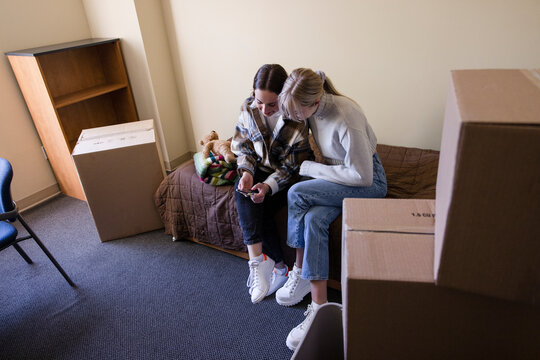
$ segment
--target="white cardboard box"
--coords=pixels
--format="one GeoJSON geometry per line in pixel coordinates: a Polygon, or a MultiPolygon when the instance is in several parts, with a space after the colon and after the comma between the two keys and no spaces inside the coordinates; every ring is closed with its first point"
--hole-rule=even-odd
{"type": "Polygon", "coordinates": [[[154,203],[154,194],[165,174],[160,148],[153,124],[153,120],[140,121],[83,130],[73,151],[72,156],[78,171],[80,180],[101,241],[107,241],[157,229],[163,227],[154,203]]]}

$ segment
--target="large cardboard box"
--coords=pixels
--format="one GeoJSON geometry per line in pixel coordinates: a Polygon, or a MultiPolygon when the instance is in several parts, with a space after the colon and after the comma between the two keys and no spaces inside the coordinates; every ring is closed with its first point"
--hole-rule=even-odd
{"type": "Polygon", "coordinates": [[[83,130],[72,154],[86,198],[100,238],[103,242],[157,229],[163,227],[155,206],[153,195],[165,175],[165,171],[156,134],[153,125],[153,120],[140,121],[83,130]]]}
{"type": "Polygon", "coordinates": [[[513,302],[437,286],[433,278],[435,205],[433,200],[360,199],[346,199],[344,203],[343,222],[343,246],[342,287],[344,346],[346,359],[540,359],[540,334],[538,330],[540,311],[538,306],[513,302]]]}
{"type": "Polygon", "coordinates": [[[436,212],[434,273],[438,284],[454,288],[516,301],[535,303],[540,294],[540,71],[516,70],[461,70],[451,72],[451,85],[447,101],[440,156],[436,194],[436,212]]]}

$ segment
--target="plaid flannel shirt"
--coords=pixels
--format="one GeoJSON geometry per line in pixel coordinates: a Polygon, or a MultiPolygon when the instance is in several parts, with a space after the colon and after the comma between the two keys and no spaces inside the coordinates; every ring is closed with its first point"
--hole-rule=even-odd
{"type": "Polygon", "coordinates": [[[256,167],[270,174],[264,182],[270,186],[273,195],[297,180],[300,166],[303,161],[313,159],[313,154],[309,144],[307,123],[294,121],[280,117],[272,133],[268,130],[264,116],[257,107],[253,98],[248,98],[243,105],[231,144],[231,149],[238,156],[237,165],[240,176],[243,171],[247,171],[254,175],[256,167]]]}

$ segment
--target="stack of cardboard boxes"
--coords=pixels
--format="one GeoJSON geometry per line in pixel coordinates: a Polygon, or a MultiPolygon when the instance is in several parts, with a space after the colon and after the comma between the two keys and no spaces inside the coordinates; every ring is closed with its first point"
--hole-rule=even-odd
{"type": "Polygon", "coordinates": [[[435,200],[349,199],[344,201],[342,272],[344,338],[345,356],[350,359],[540,359],[540,353],[540,206],[540,71],[516,70],[464,70],[452,72],[444,124],[435,200]]]}

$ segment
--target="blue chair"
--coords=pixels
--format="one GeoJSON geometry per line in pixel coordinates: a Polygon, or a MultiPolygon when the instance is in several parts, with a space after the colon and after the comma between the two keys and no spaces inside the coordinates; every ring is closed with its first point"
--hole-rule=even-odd
{"type": "Polygon", "coordinates": [[[72,287],[76,286],[37,236],[24,220],[20,214],[14,201],[12,200],[10,187],[13,176],[13,170],[11,165],[8,160],[0,157],[0,251],[12,246],[16,249],[19,254],[23,257],[28,264],[32,264],[32,261],[29,257],[19,245],[18,242],[32,238],[42,250],[66,280],[72,287]],[[29,235],[17,238],[18,233],[16,228],[10,224],[18,220],[27,231],[29,235]]]}

